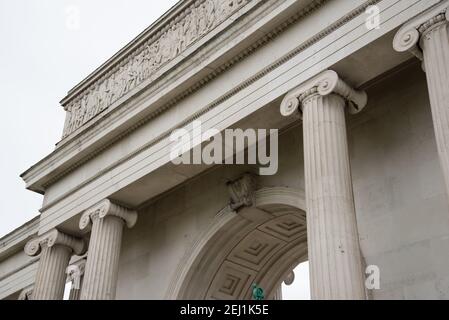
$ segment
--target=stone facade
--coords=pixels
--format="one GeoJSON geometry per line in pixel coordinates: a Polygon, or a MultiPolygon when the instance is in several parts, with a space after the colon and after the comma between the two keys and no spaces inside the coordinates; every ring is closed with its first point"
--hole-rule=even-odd
{"type": "Polygon", "coordinates": [[[309,260],[312,299],[449,299],[449,260],[446,254],[449,243],[449,187],[448,114],[449,0],[346,0],[183,1],[102,67],[72,90],[62,102],[67,114],[63,137],[54,152],[21,175],[30,190],[45,194],[40,217],[0,240],[0,299],[61,299],[66,282],[72,282],[71,299],[250,299],[254,282],[264,288],[268,299],[281,299],[279,288],[299,263],[309,260]],[[279,128],[279,172],[270,176],[257,175],[259,165],[174,165],[169,158],[171,131],[186,127],[198,119],[208,128],[279,128]],[[377,266],[380,272],[380,288],[366,288],[365,266],[377,266]],[[366,9],[373,5],[380,11],[379,28],[368,28],[366,9]]]}

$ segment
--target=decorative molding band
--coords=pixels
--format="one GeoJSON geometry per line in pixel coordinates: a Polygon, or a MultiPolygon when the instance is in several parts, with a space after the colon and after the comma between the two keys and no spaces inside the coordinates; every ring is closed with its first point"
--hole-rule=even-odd
{"type": "Polygon", "coordinates": [[[259,208],[267,211],[271,210],[267,208],[272,204],[277,201],[286,205],[297,208],[301,210],[306,211],[305,197],[305,191],[301,189],[296,189],[285,187],[271,187],[259,189],[255,194],[255,206],[259,208]]]}
{"type": "Polygon", "coordinates": [[[92,224],[93,219],[102,219],[108,216],[114,216],[122,219],[126,224],[128,228],[132,228],[136,224],[138,216],[136,212],[123,207],[112,202],[108,199],[106,199],[89,209],[85,211],[81,217],[79,224],[79,227],[82,231],[92,224]]]}
{"type": "Polygon", "coordinates": [[[65,246],[71,249],[76,255],[80,255],[85,253],[87,249],[86,242],[82,239],[76,238],[61,232],[56,229],[54,229],[37,238],[30,240],[25,246],[24,250],[27,255],[31,256],[35,256],[39,254],[44,246],[48,247],[52,247],[55,245],[60,245],[65,246]]]}
{"type": "Polygon", "coordinates": [[[180,55],[188,48],[252,0],[197,0],[174,19],[160,32],[126,57],[104,77],[95,83],[70,102],[65,108],[67,112],[63,135],[64,138],[103,111],[119,99],[148,79],[160,68],[180,55]]]}
{"type": "Polygon", "coordinates": [[[317,95],[325,96],[334,93],[346,99],[349,108],[349,112],[353,114],[360,112],[367,105],[367,94],[363,91],[356,91],[342,80],[335,71],[329,70],[323,72],[302,84],[288,93],[283,100],[280,107],[280,111],[283,116],[289,116],[297,111],[301,112],[300,107],[304,100],[313,95],[319,94],[317,95]]]}
{"type": "Polygon", "coordinates": [[[409,51],[422,61],[423,61],[423,54],[420,45],[420,41],[423,35],[434,27],[442,23],[447,23],[449,20],[449,0],[445,0],[421,14],[402,26],[396,34],[393,42],[393,46],[396,51],[401,52],[409,51]]]}
{"type": "Polygon", "coordinates": [[[0,277],[0,282],[9,277],[17,273],[34,264],[39,261],[39,257],[35,257],[33,258],[32,258],[27,262],[19,267],[12,270],[5,274],[0,277]]]}
{"type": "Polygon", "coordinates": [[[5,274],[0,277],[0,300],[5,298],[9,296],[14,293],[18,292],[29,286],[33,285],[35,281],[35,275],[39,265],[40,257],[38,256],[36,257],[32,257],[27,261],[19,266],[10,270],[5,274]]]}
{"type": "MultiPolygon", "coordinates": [[[[155,145],[170,135],[173,130],[180,128],[223,103],[261,78],[284,64],[308,48],[361,14],[365,12],[366,8],[381,1],[382,0],[370,0],[346,15],[342,18],[312,37],[305,41],[295,49],[275,62],[241,83],[233,89],[228,92],[173,128],[170,128],[165,132],[148,143],[127,156],[100,171],[94,176],[42,208],[41,212],[45,211],[78,189],[90,183],[95,180],[106,172],[132,158],[141,152],[155,145]]],[[[113,139],[94,152],[92,152],[86,157],[75,163],[59,174],[56,175],[45,184],[44,188],[48,187],[91,159],[100,153],[150,121],[157,116],[198,90],[219,75],[254,52],[261,46],[265,45],[292,25],[312,13],[328,0],[318,0],[285,22],[275,30],[268,34],[248,48],[232,60],[218,68],[214,73],[196,84],[182,94],[176,97],[165,105],[137,123],[126,131],[118,135],[113,139]]],[[[123,108],[121,112],[125,113],[130,111],[123,108]]]]}
{"type": "MultiPolygon", "coordinates": [[[[34,236],[38,233],[40,218],[40,216],[36,216],[36,217],[32,219],[13,231],[6,235],[0,239],[0,260],[4,254],[8,255],[11,249],[22,245],[22,243],[26,241],[30,238],[34,236]]],[[[20,248],[18,251],[22,250],[24,248],[20,248]]]]}
{"type": "Polygon", "coordinates": [[[243,176],[236,180],[227,183],[228,190],[231,198],[230,207],[232,210],[236,210],[244,206],[253,206],[255,198],[256,180],[255,176],[249,173],[245,173],[243,176]]]}
{"type": "Polygon", "coordinates": [[[80,289],[81,287],[81,278],[84,274],[85,269],[86,261],[87,260],[83,259],[74,264],[67,267],[66,272],[70,281],[72,282],[72,289],[80,289]]]}

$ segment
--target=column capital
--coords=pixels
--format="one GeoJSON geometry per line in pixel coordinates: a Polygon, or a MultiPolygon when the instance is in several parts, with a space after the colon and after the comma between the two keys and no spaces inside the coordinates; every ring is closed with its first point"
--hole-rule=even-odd
{"type": "Polygon", "coordinates": [[[77,255],[81,255],[85,253],[87,248],[85,241],[81,239],[63,233],[56,229],[53,229],[48,232],[40,236],[29,241],[25,246],[24,250],[27,255],[31,256],[35,256],[39,254],[44,246],[48,247],[52,247],[58,245],[65,246],[69,248],[77,255]]]}
{"type": "Polygon", "coordinates": [[[34,284],[23,289],[20,294],[18,298],[18,300],[31,300],[34,287],[34,284]]]}
{"type": "Polygon", "coordinates": [[[112,202],[108,198],[100,202],[94,206],[84,212],[81,217],[79,224],[81,231],[91,225],[92,221],[97,218],[102,219],[108,216],[114,216],[122,219],[126,224],[128,228],[132,228],[136,224],[137,220],[137,214],[136,212],[123,207],[112,202]]]}
{"type": "Polygon", "coordinates": [[[422,61],[423,59],[423,53],[420,44],[423,35],[425,34],[434,27],[449,22],[449,0],[445,0],[417,16],[402,26],[396,34],[393,42],[393,46],[396,51],[401,52],[409,51],[422,61]]]}
{"type": "Polygon", "coordinates": [[[71,281],[73,285],[72,288],[75,289],[80,289],[81,287],[81,278],[84,274],[86,262],[85,258],[67,267],[66,272],[70,281],[71,281]]]}
{"type": "Polygon", "coordinates": [[[333,93],[338,95],[345,99],[348,105],[350,113],[354,114],[359,112],[367,105],[367,94],[363,91],[358,91],[354,89],[342,80],[335,71],[327,70],[310,79],[292,90],[286,95],[281,104],[280,111],[283,116],[289,116],[300,110],[300,106],[306,98],[312,95],[318,95],[325,96],[333,93]]]}

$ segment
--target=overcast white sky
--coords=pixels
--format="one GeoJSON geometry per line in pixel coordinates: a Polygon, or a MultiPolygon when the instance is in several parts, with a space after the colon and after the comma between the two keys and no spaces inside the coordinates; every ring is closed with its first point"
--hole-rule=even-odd
{"type": "MultiPolygon", "coordinates": [[[[37,215],[42,203],[42,196],[26,190],[24,183],[19,176],[23,172],[52,151],[56,142],[60,139],[64,122],[64,112],[58,103],[68,91],[135,37],[177,2],[177,0],[152,1],[148,0],[20,0],[0,0],[0,100],[2,115],[0,131],[0,145],[1,149],[0,164],[0,238],[37,215]]],[[[297,275],[297,282],[308,284],[306,265],[297,275]]],[[[289,292],[293,290],[296,298],[308,298],[308,287],[302,286],[301,292],[288,288],[289,292]]],[[[290,293],[284,292],[284,298],[292,297],[290,293]]]]}
{"type": "Polygon", "coordinates": [[[174,0],[153,1],[145,0],[97,0],[93,1],[85,0],[0,0],[0,90],[2,117],[0,132],[1,155],[0,160],[0,193],[2,198],[0,202],[0,237],[37,215],[42,201],[41,196],[25,189],[24,184],[19,175],[54,149],[54,144],[60,139],[64,122],[64,112],[59,102],[69,90],[135,37],[178,1],[174,0]],[[79,12],[79,23],[77,27],[76,16],[79,12]]]}

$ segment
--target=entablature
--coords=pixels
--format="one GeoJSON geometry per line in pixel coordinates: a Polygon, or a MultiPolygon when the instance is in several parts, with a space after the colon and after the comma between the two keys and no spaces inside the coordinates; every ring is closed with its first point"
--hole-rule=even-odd
{"type": "MultiPolygon", "coordinates": [[[[67,131],[72,120],[71,108],[80,109],[81,105],[70,107],[77,99],[86,89],[90,82],[99,80],[92,75],[86,80],[84,85],[77,86],[62,102],[68,111],[64,139],[59,142],[53,152],[22,174],[29,190],[44,194],[46,188],[109,146],[172,107],[204,86],[263,45],[305,14],[314,10],[330,0],[305,0],[301,1],[291,0],[228,0],[218,5],[222,7],[226,3],[239,3],[227,12],[226,19],[222,18],[190,44],[157,68],[138,84],[128,76],[127,81],[134,85],[122,85],[126,88],[120,96],[107,107],[99,107],[101,98],[95,98],[97,106],[87,113],[94,115],[75,129],[67,131]],[[295,17],[294,12],[301,12],[301,15],[295,17]]],[[[132,57],[137,57],[148,43],[142,40],[135,40],[137,48],[125,50],[95,72],[100,74],[109,67],[115,70],[118,61],[128,61],[132,57]]],[[[105,79],[114,79],[116,76],[109,72],[105,79]]],[[[140,67],[138,72],[144,72],[146,68],[140,67]]],[[[152,29],[145,31],[151,36],[152,29]]],[[[189,4],[193,1],[183,1],[189,4]]],[[[89,108],[85,104],[83,109],[89,108]]]]}
{"type": "MultiPolygon", "coordinates": [[[[168,137],[173,129],[185,127],[196,119],[204,120],[212,127],[222,130],[235,124],[285,95],[290,90],[322,71],[332,67],[391,32],[407,20],[439,1],[378,0],[346,2],[330,1],[310,1],[306,2],[290,0],[265,1],[263,6],[257,7],[243,19],[232,23],[221,36],[235,39],[217,48],[213,56],[197,62],[192,73],[167,83],[167,87],[156,93],[145,90],[92,127],[91,135],[60,146],[53,155],[37,167],[26,173],[25,179],[30,189],[43,192],[50,186],[44,204],[39,232],[43,233],[68,221],[103,198],[111,197],[132,208],[140,204],[143,197],[152,197],[164,192],[191,177],[195,172],[178,172],[179,168],[170,168],[168,152],[170,146],[168,137]],[[365,26],[365,9],[372,4],[378,4],[383,15],[382,28],[378,30],[368,30],[365,26]],[[98,155],[101,150],[105,150],[101,162],[98,155]],[[221,72],[226,72],[225,77],[215,77],[221,72]],[[179,99],[171,100],[175,94],[179,94],[179,99]],[[124,146],[118,143],[118,139],[123,139],[124,146]],[[204,78],[205,74],[212,74],[211,78],[204,78]],[[184,91],[191,84],[193,89],[184,91]],[[115,148],[117,152],[106,153],[115,148]]],[[[387,38],[389,50],[394,53],[390,42],[387,38]]]]}

